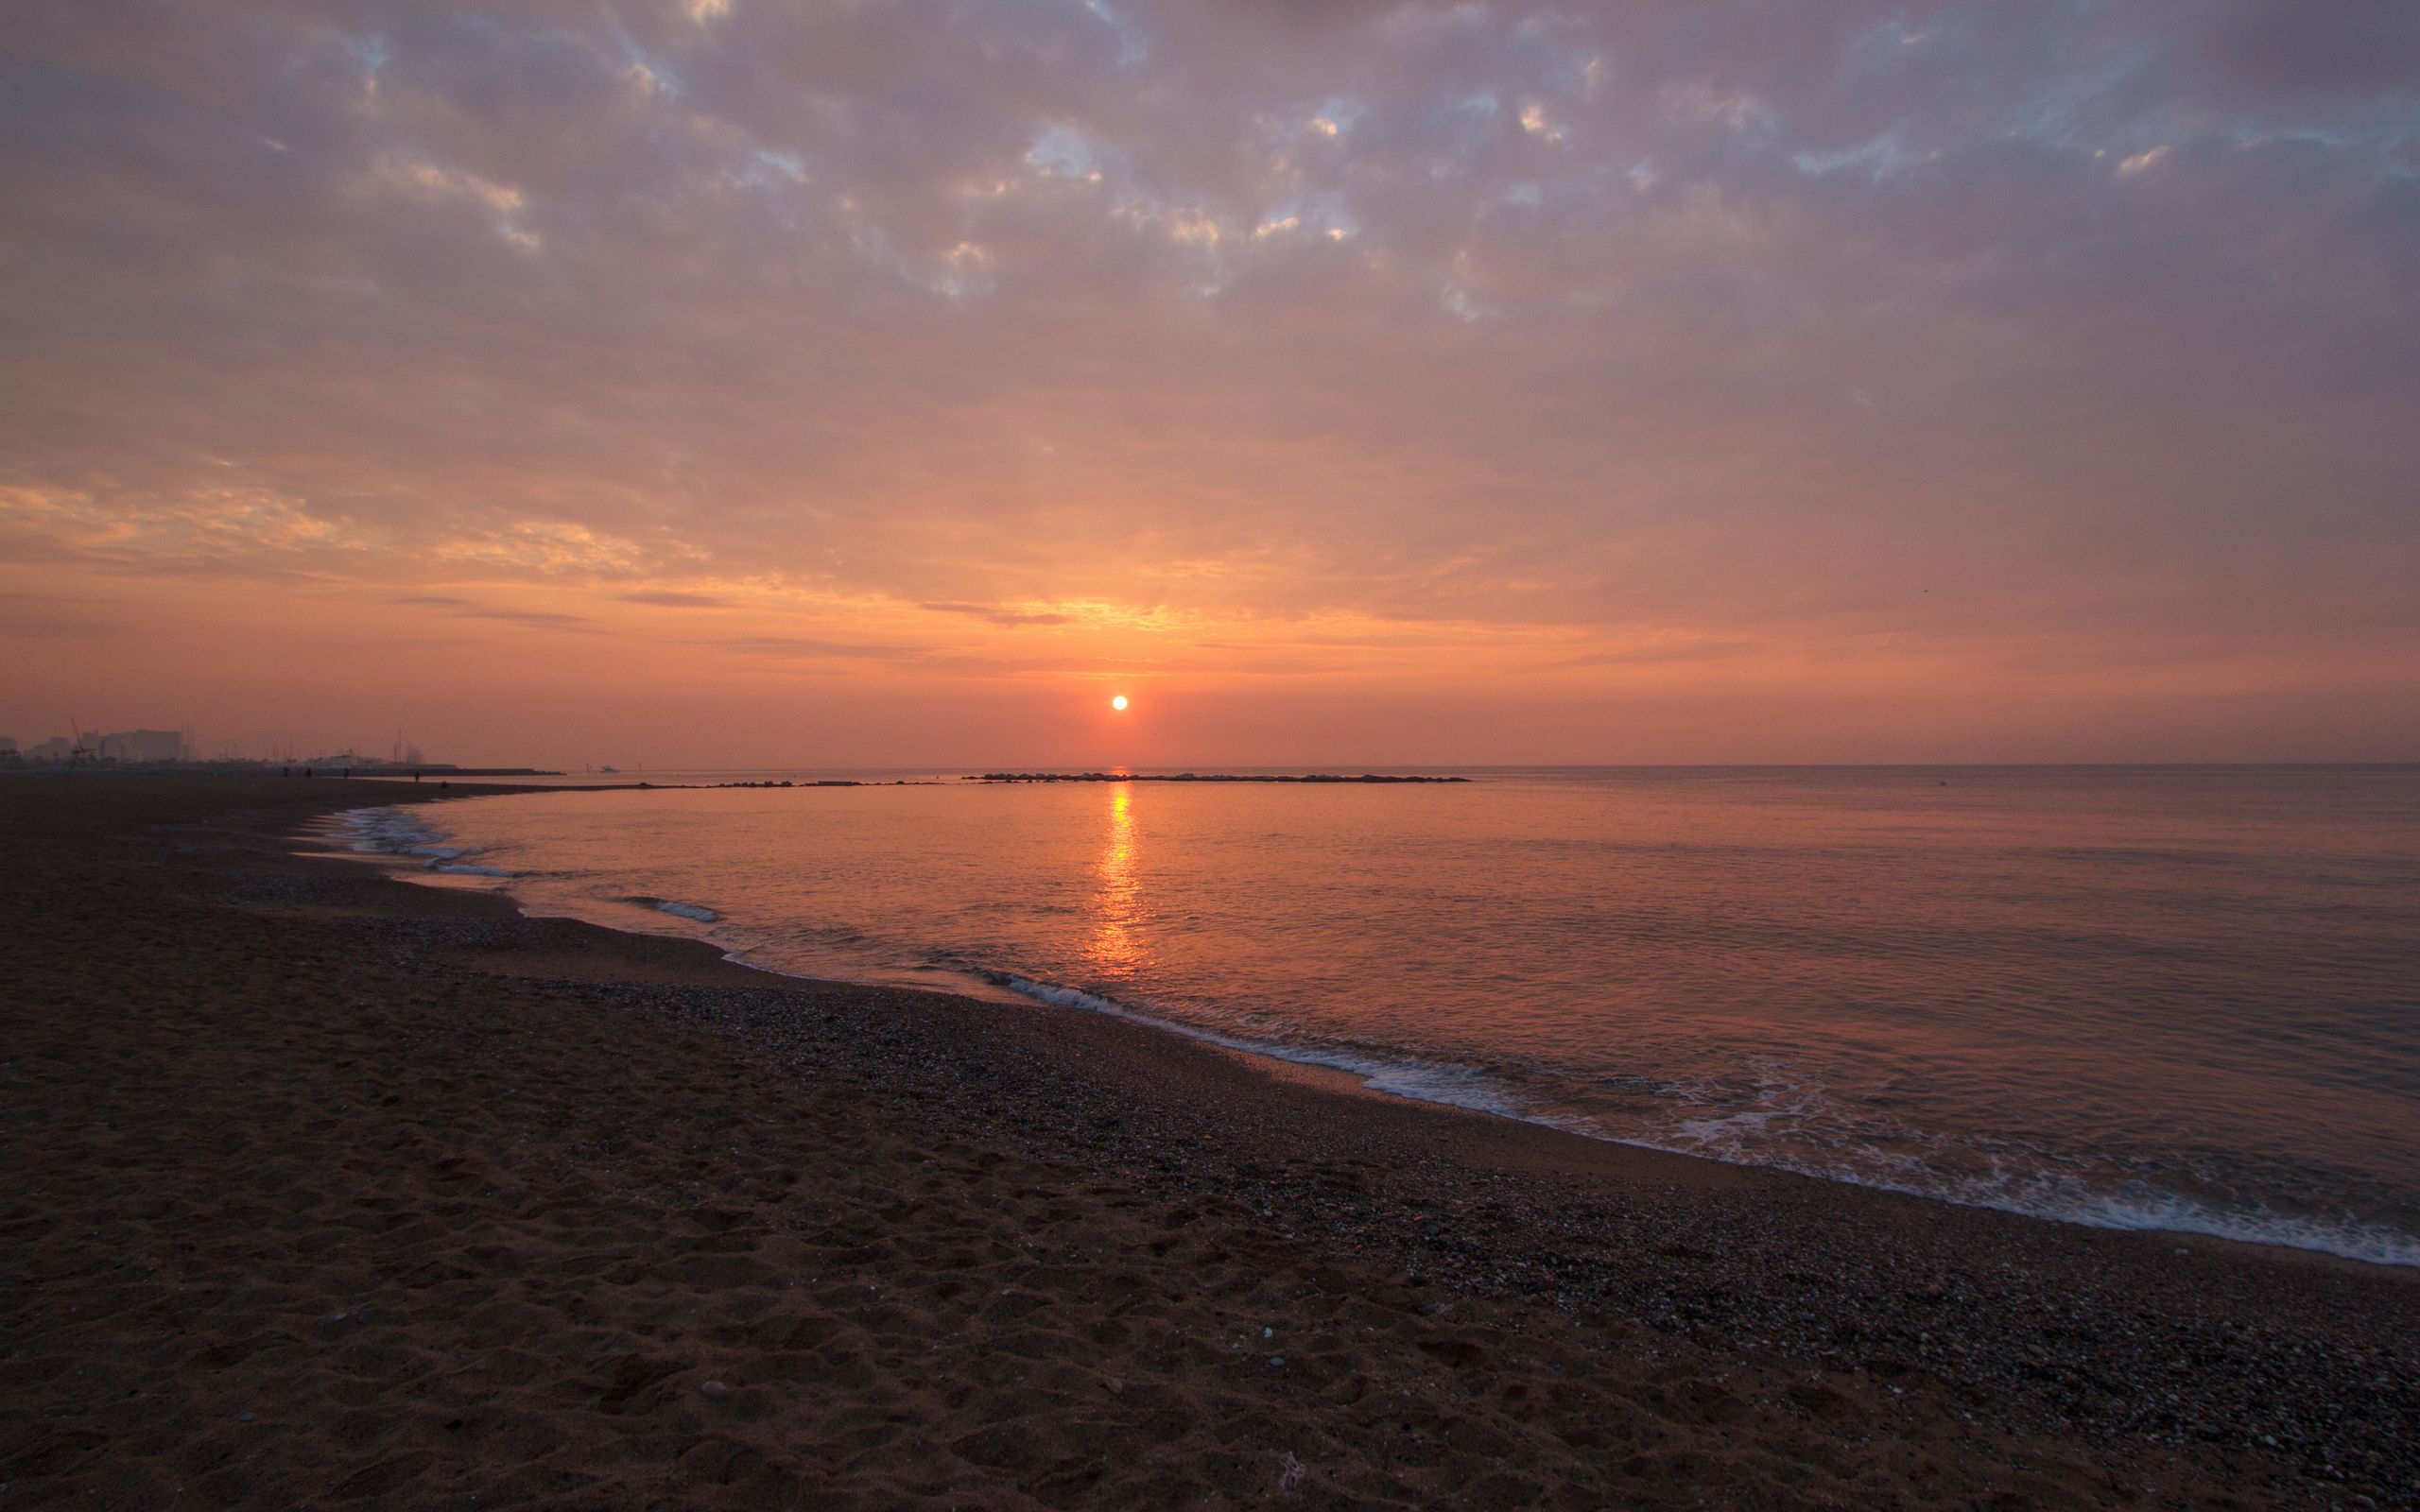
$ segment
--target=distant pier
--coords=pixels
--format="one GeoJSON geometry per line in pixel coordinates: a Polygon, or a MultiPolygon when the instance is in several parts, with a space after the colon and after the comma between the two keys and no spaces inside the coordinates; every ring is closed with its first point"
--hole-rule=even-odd
{"type": "Polygon", "coordinates": [[[1466,783],[1470,779],[1458,776],[1395,775],[1370,774],[1353,775],[1317,774],[1287,775],[1266,774],[1198,774],[1149,775],[1094,771],[1082,773],[1023,773],[998,772],[965,777],[962,781],[1001,783],[1100,782],[1237,782],[1259,783],[1370,784],[1466,783]]]}

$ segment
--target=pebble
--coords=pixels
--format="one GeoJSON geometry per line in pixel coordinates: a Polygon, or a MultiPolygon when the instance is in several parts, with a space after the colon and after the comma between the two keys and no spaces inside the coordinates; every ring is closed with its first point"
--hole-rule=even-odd
{"type": "Polygon", "coordinates": [[[700,1394],[710,1400],[719,1401],[728,1395],[728,1386],[718,1380],[711,1380],[702,1383],[700,1388],[700,1394]]]}

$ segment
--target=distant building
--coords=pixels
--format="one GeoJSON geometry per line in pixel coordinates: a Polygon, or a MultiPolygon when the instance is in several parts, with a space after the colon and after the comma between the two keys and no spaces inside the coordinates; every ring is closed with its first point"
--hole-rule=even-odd
{"type": "Polygon", "coordinates": [[[173,763],[188,759],[188,749],[182,730],[139,730],[111,732],[78,731],[75,735],[57,737],[21,747],[11,739],[0,747],[25,762],[65,763],[77,760],[145,765],[173,763]]]}
{"type": "Polygon", "coordinates": [[[182,731],[139,729],[107,737],[109,741],[117,743],[120,760],[144,763],[169,763],[179,761],[184,755],[182,731]]]}

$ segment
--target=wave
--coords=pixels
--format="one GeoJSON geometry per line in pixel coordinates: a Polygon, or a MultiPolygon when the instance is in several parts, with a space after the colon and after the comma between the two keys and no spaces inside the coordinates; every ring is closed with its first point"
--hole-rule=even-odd
{"type": "Polygon", "coordinates": [[[1957,1205],[2115,1230],[2186,1233],[2256,1245],[2310,1250],[2377,1264],[2420,1267],[2420,1236],[2344,1211],[2332,1214],[2282,1212],[2255,1197],[2222,1205],[2166,1188],[2139,1176],[2092,1177],[2057,1168],[2053,1153],[2026,1144],[2031,1160],[1959,1144],[1948,1137],[1902,1128],[1890,1131],[1893,1142],[1915,1141],[1939,1153],[1936,1160],[1916,1153],[1881,1149],[1846,1131],[1826,1136],[1821,1126],[1840,1120],[1842,1111],[1821,1084],[1767,1057],[1751,1063],[1757,1084],[1754,1104],[1681,1120],[1668,1132],[1623,1135],[1583,1128],[1590,1137],[1731,1164],[1774,1170],[1957,1205]],[[1978,1162],[1981,1168],[1963,1172],[1951,1167],[1978,1162]]]}
{"type": "Polygon", "coordinates": [[[1340,1071],[1359,1077],[1372,1091],[1563,1128],[1568,1125],[1530,1107],[1505,1082],[1481,1069],[1449,1062],[1430,1061],[1314,1042],[1293,1042],[1246,1038],[1156,1014],[1113,999],[1043,982],[1014,973],[984,970],[976,973],[983,979],[1038,1002],[1120,1018],[1237,1052],[1340,1071]]]}
{"type": "Polygon", "coordinates": [[[647,895],[638,895],[626,898],[621,901],[642,907],[703,923],[722,922],[724,916],[714,909],[698,904],[647,895]]]}
{"type": "Polygon", "coordinates": [[[2256,1203],[2240,1210],[2219,1208],[2135,1178],[2106,1188],[2061,1172],[2010,1165],[1995,1157],[1989,1175],[1968,1177],[1943,1171],[1910,1156],[1842,1149],[1835,1160],[1755,1142],[1774,1122],[1814,1116],[1826,1106],[1823,1089],[1803,1079],[1787,1082],[1777,1105],[1685,1119],[1670,1133],[1616,1133],[1587,1116],[1556,1112],[1489,1069],[1365,1049],[1251,1038],[1189,1023],[1109,998],[1009,972],[982,971],[983,979],[1037,1002],[1116,1017],[1237,1052],[1345,1072],[1374,1091],[1499,1116],[1609,1143],[1806,1177],[1931,1200],[2106,1229],[2192,1234],[2248,1244],[2309,1250],[2377,1264],[2420,1267],[2420,1237],[2346,1214],[2337,1218],[2282,1213],[2256,1203]]]}
{"type": "Polygon", "coordinates": [[[356,852],[437,854],[439,844],[447,836],[421,822],[415,816],[402,809],[374,807],[344,811],[333,816],[334,831],[356,852]]]}
{"type": "Polygon", "coordinates": [[[400,808],[366,808],[342,812],[334,816],[333,833],[358,853],[422,857],[427,869],[447,874],[508,878],[517,875],[509,869],[471,863],[467,858],[482,855],[484,848],[448,844],[453,837],[426,824],[416,814],[400,808]]]}
{"type": "Polygon", "coordinates": [[[2104,1188],[2066,1173],[2038,1170],[2007,1171],[1978,1179],[1948,1175],[1911,1162],[1906,1175],[1830,1164],[1817,1158],[1743,1149],[1720,1153],[1684,1142],[1643,1139],[1619,1142],[1735,1164],[1761,1167],[1953,1204],[2116,1230],[2190,1234],[2261,1246],[2309,1250],[2377,1264],[2420,1268],[2420,1237],[2347,1215],[2336,1218],[2283,1213],[2256,1202],[2240,1211],[2220,1208],[2136,1178],[2104,1188]]]}

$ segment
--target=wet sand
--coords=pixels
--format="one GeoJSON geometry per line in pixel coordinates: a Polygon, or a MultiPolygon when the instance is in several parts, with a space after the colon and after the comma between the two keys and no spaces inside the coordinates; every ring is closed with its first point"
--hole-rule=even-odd
{"type": "Polygon", "coordinates": [[[6,914],[0,1052],[0,1506],[2394,1506],[2420,1503],[2420,1273],[2164,1235],[2100,1232],[1660,1155],[1390,1099],[1114,1020],[1049,1008],[768,977],[690,943],[523,918],[492,895],[404,885],[365,862],[295,855],[294,833],[338,807],[440,798],[431,784],[96,776],[0,779],[6,914]]]}

